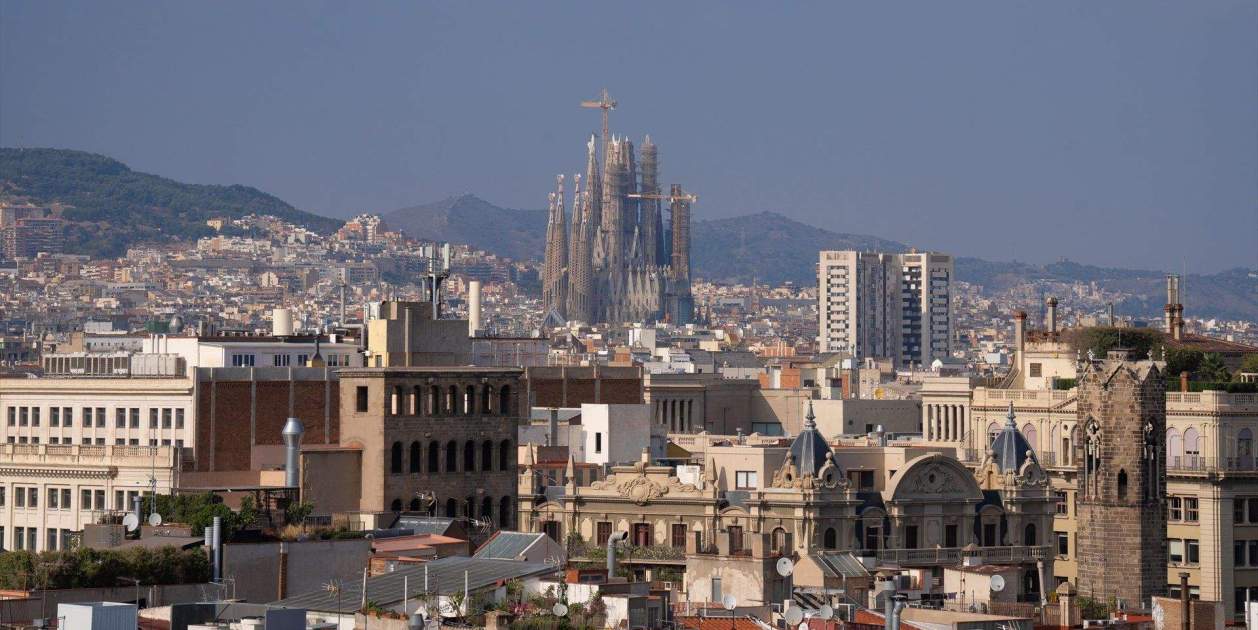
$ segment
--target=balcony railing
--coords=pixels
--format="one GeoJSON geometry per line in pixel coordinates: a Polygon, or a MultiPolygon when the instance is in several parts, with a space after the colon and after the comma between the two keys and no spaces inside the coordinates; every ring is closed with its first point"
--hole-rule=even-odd
{"type": "Polygon", "coordinates": [[[1253,456],[1237,456],[1220,458],[1195,456],[1175,456],[1167,458],[1167,469],[1171,472],[1205,473],[1218,472],[1258,472],[1258,459],[1253,456]]]}
{"type": "MultiPolygon", "coordinates": [[[[901,549],[880,549],[873,552],[879,565],[886,564],[896,564],[901,566],[955,564],[960,563],[964,555],[963,549],[958,547],[943,548],[901,549]]],[[[980,547],[974,551],[982,564],[1015,564],[1030,563],[1050,557],[1050,549],[1044,546],[1005,546],[1003,547],[980,547]]],[[[861,555],[869,555],[870,551],[863,551],[861,555]]]]}

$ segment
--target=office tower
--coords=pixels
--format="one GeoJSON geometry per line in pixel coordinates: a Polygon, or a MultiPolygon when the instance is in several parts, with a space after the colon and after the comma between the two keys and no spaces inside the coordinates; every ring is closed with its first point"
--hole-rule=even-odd
{"type": "Polygon", "coordinates": [[[953,270],[952,256],[929,252],[894,254],[848,251],[820,251],[818,272],[819,302],[819,339],[821,352],[846,352],[859,359],[869,357],[892,358],[897,366],[929,366],[934,360],[948,358],[952,348],[952,321],[950,303],[950,287],[953,270]]]}

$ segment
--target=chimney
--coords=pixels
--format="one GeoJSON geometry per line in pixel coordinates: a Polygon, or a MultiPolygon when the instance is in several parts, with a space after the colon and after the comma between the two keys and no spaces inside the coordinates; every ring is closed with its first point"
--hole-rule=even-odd
{"type": "Polygon", "coordinates": [[[287,597],[287,590],[288,558],[289,552],[288,547],[288,543],[282,541],[280,544],[279,556],[278,575],[278,599],[283,599],[287,597]]]}
{"type": "Polygon", "coordinates": [[[1182,340],[1184,331],[1183,306],[1182,304],[1176,304],[1174,307],[1174,324],[1172,334],[1173,339],[1177,341],[1182,340]]]}
{"type": "Polygon", "coordinates": [[[1189,573],[1185,572],[1178,573],[1179,580],[1181,608],[1181,630],[1190,630],[1191,626],[1191,603],[1189,595],[1189,588],[1188,583],[1189,573]]]}
{"type": "Polygon", "coordinates": [[[1025,344],[1025,324],[1027,315],[1025,311],[1019,310],[1014,313],[1014,347],[1017,354],[1017,361],[1020,362],[1022,358],[1025,344]]]}
{"type": "Polygon", "coordinates": [[[617,543],[623,542],[628,539],[628,532],[624,531],[620,531],[614,533],[609,536],[606,542],[607,549],[606,553],[607,559],[607,581],[610,582],[615,576],[617,564],[615,549],[617,543]]]}
{"type": "Polygon", "coordinates": [[[478,280],[470,280],[468,288],[468,310],[469,336],[474,337],[476,336],[481,327],[481,282],[478,280]]]}
{"type": "Polygon", "coordinates": [[[272,310],[272,335],[278,337],[291,336],[293,333],[293,326],[292,311],[287,308],[276,308],[272,310]]]}
{"type": "Polygon", "coordinates": [[[300,484],[299,469],[299,456],[301,439],[304,433],[304,427],[301,421],[295,417],[289,417],[282,430],[282,435],[285,446],[285,486],[292,488],[298,488],[300,484]]]}
{"type": "Polygon", "coordinates": [[[219,584],[222,580],[222,517],[214,516],[212,523],[211,551],[212,571],[212,581],[219,584]]]}
{"type": "Polygon", "coordinates": [[[1057,332],[1057,310],[1058,300],[1054,297],[1049,297],[1046,302],[1047,306],[1046,323],[1047,332],[1051,335],[1055,335],[1057,332]]]}
{"type": "Polygon", "coordinates": [[[1189,376],[1190,376],[1188,371],[1182,371],[1179,376],[1180,378],[1180,391],[1186,394],[1189,390],[1189,376]]]}

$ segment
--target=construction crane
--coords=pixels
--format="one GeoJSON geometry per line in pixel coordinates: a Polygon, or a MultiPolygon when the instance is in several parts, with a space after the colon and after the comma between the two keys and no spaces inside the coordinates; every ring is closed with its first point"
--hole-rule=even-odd
{"type": "Polygon", "coordinates": [[[599,100],[590,100],[582,101],[580,105],[582,108],[597,109],[601,109],[602,125],[602,135],[603,149],[605,154],[609,132],[609,111],[616,107],[617,102],[610,99],[607,88],[603,88],[602,92],[599,100]]]}
{"type": "Polygon", "coordinates": [[[678,202],[696,203],[698,198],[696,194],[686,193],[678,188],[677,193],[673,194],[639,193],[631,193],[624,195],[628,198],[635,199],[646,199],[667,201],[671,203],[678,202]]]}

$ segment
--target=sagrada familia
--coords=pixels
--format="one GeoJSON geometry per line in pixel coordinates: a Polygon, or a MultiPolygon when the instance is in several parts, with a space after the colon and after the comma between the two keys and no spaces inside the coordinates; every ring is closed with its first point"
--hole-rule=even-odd
{"type": "Polygon", "coordinates": [[[574,175],[571,191],[565,190],[565,176],[558,176],[556,190],[549,197],[549,213],[544,266],[542,272],[543,298],[549,320],[595,323],[665,321],[682,324],[693,321],[694,303],[690,287],[690,205],[696,198],[673,184],[667,194],[661,194],[658,182],[658,150],[647,135],[638,154],[630,140],[607,135],[606,113],[616,105],[603,92],[603,100],[583,103],[586,107],[600,107],[604,112],[602,165],[598,157],[595,136],[588,139],[586,173],[574,175]],[[668,201],[670,220],[666,228],[661,205],[668,201]],[[567,196],[571,196],[571,226],[568,221],[567,196]]]}

